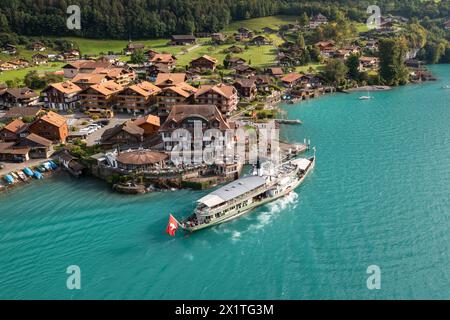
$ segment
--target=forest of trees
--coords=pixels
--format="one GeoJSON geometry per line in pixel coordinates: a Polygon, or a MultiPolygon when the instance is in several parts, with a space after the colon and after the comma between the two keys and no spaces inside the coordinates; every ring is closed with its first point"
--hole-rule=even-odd
{"type": "Polygon", "coordinates": [[[298,15],[305,13],[309,15],[321,12],[333,21],[342,11],[352,20],[364,22],[367,18],[366,8],[370,5],[377,4],[381,7],[383,14],[389,13],[422,19],[426,17],[427,21],[447,18],[450,14],[450,1],[396,0],[317,0],[310,1],[294,0],[69,0],[0,0],[0,32],[13,33],[28,36],[78,36],[94,38],[128,39],[164,37],[173,34],[191,34],[197,32],[217,32],[233,21],[279,14],[298,15]],[[77,31],[68,30],[66,26],[66,7],[74,4],[79,5],[82,11],[82,29],[77,31]]]}

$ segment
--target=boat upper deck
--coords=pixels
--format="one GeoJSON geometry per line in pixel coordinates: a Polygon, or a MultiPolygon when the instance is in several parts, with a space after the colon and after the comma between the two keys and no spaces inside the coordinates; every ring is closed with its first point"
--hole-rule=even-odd
{"type": "Polygon", "coordinates": [[[198,200],[198,202],[210,208],[214,207],[239,197],[260,187],[266,184],[266,180],[264,177],[256,176],[248,176],[237,180],[217,190],[198,200]]]}

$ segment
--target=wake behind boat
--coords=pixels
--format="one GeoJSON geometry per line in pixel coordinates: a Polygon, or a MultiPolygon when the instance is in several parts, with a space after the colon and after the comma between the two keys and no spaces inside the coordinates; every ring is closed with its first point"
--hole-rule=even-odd
{"type": "Polygon", "coordinates": [[[250,211],[255,208],[276,200],[288,194],[298,187],[304,180],[310,171],[314,168],[316,156],[309,158],[301,158],[289,161],[276,168],[271,173],[263,174],[261,169],[254,175],[244,177],[226,185],[198,200],[198,205],[193,214],[180,223],[171,216],[171,221],[168,226],[172,232],[175,224],[179,225],[183,229],[192,232],[197,231],[232,220],[250,211]]]}

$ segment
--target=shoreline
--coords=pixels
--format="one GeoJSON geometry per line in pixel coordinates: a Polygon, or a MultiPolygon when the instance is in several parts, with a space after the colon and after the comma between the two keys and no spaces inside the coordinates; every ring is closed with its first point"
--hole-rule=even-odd
{"type": "Polygon", "coordinates": [[[344,93],[363,92],[371,92],[384,91],[388,91],[393,89],[393,87],[389,86],[377,85],[373,85],[371,86],[367,86],[357,87],[348,89],[341,91],[344,93]]]}

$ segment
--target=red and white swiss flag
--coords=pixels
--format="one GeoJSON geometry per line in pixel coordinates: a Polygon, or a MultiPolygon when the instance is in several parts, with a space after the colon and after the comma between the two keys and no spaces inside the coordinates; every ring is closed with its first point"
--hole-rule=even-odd
{"type": "Polygon", "coordinates": [[[176,232],[178,228],[178,221],[171,215],[170,214],[169,220],[168,227],[167,225],[166,231],[170,236],[174,237],[176,232]]]}

